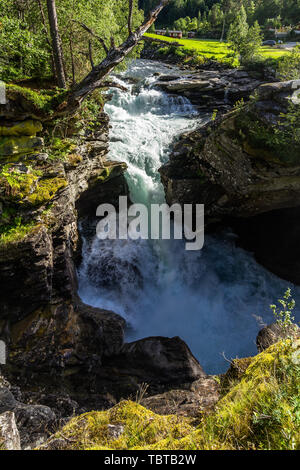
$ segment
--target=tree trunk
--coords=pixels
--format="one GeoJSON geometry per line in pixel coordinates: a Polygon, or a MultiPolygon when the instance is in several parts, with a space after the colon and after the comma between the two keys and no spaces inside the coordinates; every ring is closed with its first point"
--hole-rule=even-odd
{"type": "Polygon", "coordinates": [[[41,0],[37,0],[37,2],[39,6],[41,17],[41,18],[43,25],[43,29],[45,36],[47,44],[48,44],[49,50],[51,54],[51,66],[53,75],[56,81],[57,81],[57,76],[54,58],[53,51],[51,44],[51,41],[49,37],[48,32],[46,21],[46,17],[45,16],[43,7],[42,2],[41,0]]]}
{"type": "Polygon", "coordinates": [[[79,107],[82,101],[97,88],[103,87],[103,82],[116,66],[120,64],[133,49],[156,20],[159,14],[169,2],[169,0],[161,0],[157,6],[150,14],[148,19],[138,28],[132,32],[129,31],[129,37],[119,46],[115,48],[113,42],[111,48],[107,53],[106,58],[99,64],[94,66],[90,73],[77,85],[70,91],[68,100],[64,109],[60,108],[60,113],[64,114],[72,111],[79,107]]]}
{"type": "Polygon", "coordinates": [[[224,15],[223,25],[222,32],[220,40],[220,42],[223,42],[224,39],[225,29],[226,20],[224,15]]]}
{"type": "Polygon", "coordinates": [[[52,46],[56,72],[57,74],[57,83],[60,88],[66,89],[66,81],[64,69],[63,52],[62,53],[61,39],[59,33],[57,16],[55,0],[47,0],[48,15],[52,42],[52,46]]]}

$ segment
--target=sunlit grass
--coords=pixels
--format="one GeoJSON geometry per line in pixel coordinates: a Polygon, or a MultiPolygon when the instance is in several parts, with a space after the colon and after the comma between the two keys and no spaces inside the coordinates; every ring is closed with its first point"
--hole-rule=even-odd
{"type": "MultiPolygon", "coordinates": [[[[171,43],[174,42],[183,45],[186,49],[195,50],[201,55],[205,57],[210,58],[222,59],[226,57],[233,52],[227,43],[216,40],[196,39],[179,39],[147,33],[145,36],[150,37],[156,39],[160,39],[171,43]]],[[[289,51],[281,49],[276,49],[268,46],[264,46],[260,48],[260,54],[265,58],[277,59],[284,55],[289,51]]]]}

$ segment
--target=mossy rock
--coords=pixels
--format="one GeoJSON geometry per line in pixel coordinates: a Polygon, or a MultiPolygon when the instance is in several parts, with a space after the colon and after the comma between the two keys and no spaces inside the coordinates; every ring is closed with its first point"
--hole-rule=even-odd
{"type": "MultiPolygon", "coordinates": [[[[136,403],[131,401],[122,401],[110,410],[101,412],[97,411],[90,412],[74,418],[59,432],[52,438],[53,442],[66,438],[69,443],[68,448],[75,450],[91,449],[94,450],[113,449],[117,450],[126,449],[137,449],[150,446],[166,438],[173,439],[177,439],[185,436],[194,430],[191,419],[172,415],[168,416],[160,416],[136,403]],[[119,431],[114,433],[114,428],[119,431]]],[[[49,448],[51,448],[51,441],[49,441],[49,448]]]]}
{"type": "Polygon", "coordinates": [[[6,125],[1,125],[0,123],[0,136],[36,136],[36,134],[42,131],[43,127],[40,121],[34,120],[25,120],[20,122],[14,123],[10,126],[6,125]]]}
{"type": "Polygon", "coordinates": [[[44,143],[43,139],[39,137],[29,136],[20,136],[16,137],[12,136],[2,136],[0,139],[0,157],[8,157],[12,156],[15,157],[19,157],[37,152],[42,148],[44,143]]]}
{"type": "Polygon", "coordinates": [[[202,422],[195,429],[194,422],[190,419],[173,415],[160,416],[130,401],[124,401],[108,411],[87,413],[74,418],[59,432],[41,448],[55,449],[58,443],[67,449],[152,450],[281,450],[300,449],[300,340],[288,339],[275,344],[252,359],[250,366],[248,358],[242,365],[246,367],[240,381],[218,402],[215,410],[203,418],[202,422]],[[112,435],[111,427],[118,427],[117,435],[112,435]]]}
{"type": "Polygon", "coordinates": [[[43,179],[39,181],[37,186],[34,192],[27,196],[26,200],[31,204],[35,206],[44,204],[50,201],[54,198],[56,194],[59,190],[64,188],[68,185],[67,181],[63,178],[59,177],[54,177],[56,178],[43,179]]]}
{"type": "Polygon", "coordinates": [[[59,190],[65,188],[68,184],[67,180],[62,177],[41,178],[38,172],[22,173],[18,171],[6,174],[10,175],[10,179],[6,176],[0,176],[0,180],[3,186],[7,188],[0,193],[2,200],[12,203],[24,204],[36,206],[42,205],[51,201],[59,190]]]}

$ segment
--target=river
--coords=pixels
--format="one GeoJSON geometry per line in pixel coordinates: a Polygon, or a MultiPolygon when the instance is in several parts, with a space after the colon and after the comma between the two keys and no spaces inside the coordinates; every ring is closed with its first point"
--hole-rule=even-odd
{"type": "MultiPolygon", "coordinates": [[[[262,323],[271,323],[274,319],[269,305],[281,297],[288,286],[292,287],[295,299],[300,305],[300,289],[278,278],[259,265],[251,254],[236,246],[234,234],[228,229],[219,234],[206,236],[203,251],[185,251],[184,241],[160,241],[134,240],[101,241],[95,237],[92,243],[83,242],[83,261],[79,271],[79,294],[84,302],[91,305],[111,310],[122,315],[127,321],[126,341],[131,341],[150,336],[180,336],[188,345],[207,373],[214,374],[224,372],[228,367],[228,360],[237,357],[245,357],[256,353],[255,339],[262,323]]],[[[177,136],[206,122],[207,116],[200,116],[187,99],[168,95],[151,87],[157,72],[168,74],[178,74],[178,70],[161,64],[138,59],[118,80],[129,89],[127,93],[114,89],[112,100],[104,107],[110,118],[112,127],[109,159],[128,163],[127,177],[132,201],[148,204],[165,201],[158,168],[168,161],[171,143],[177,136]]]]}

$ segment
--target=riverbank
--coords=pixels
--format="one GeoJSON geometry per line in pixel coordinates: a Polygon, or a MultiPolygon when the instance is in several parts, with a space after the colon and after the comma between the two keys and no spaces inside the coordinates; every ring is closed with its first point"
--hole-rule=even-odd
{"type": "MultiPolygon", "coordinates": [[[[233,232],[227,231],[207,237],[204,251],[188,254],[180,243],[156,242],[101,243],[95,236],[95,209],[101,201],[115,201],[120,194],[129,194],[133,201],[148,204],[165,201],[158,169],[167,163],[175,142],[182,133],[188,134],[212,116],[198,111],[186,97],[164,91],[158,87],[159,79],[167,74],[178,78],[179,71],[158,63],[138,61],[124,74],[117,77],[128,91],[115,90],[105,109],[111,119],[102,113],[101,126],[96,126],[92,134],[88,128],[75,160],[68,155],[59,164],[68,184],[54,193],[47,214],[52,224],[33,234],[23,234],[11,243],[9,270],[4,257],[1,272],[7,286],[18,287],[20,294],[15,296],[6,288],[7,297],[2,297],[5,315],[1,317],[2,336],[8,344],[9,360],[4,370],[11,381],[10,394],[5,390],[6,402],[16,414],[23,447],[34,447],[47,438],[48,433],[38,433],[35,429],[53,430],[61,420],[87,411],[108,409],[125,397],[133,397],[147,383],[147,406],[157,410],[168,409],[170,400],[183,398],[187,406],[179,406],[186,414],[198,414],[199,402],[204,410],[209,410],[219,399],[218,380],[211,376],[226,371],[228,364],[222,353],[228,358],[248,356],[255,353],[254,339],[260,326],[252,314],[262,316],[265,323],[274,321],[268,305],[286,289],[287,284],[260,267],[249,253],[236,247],[233,232]],[[84,305],[77,297],[75,262],[81,261],[79,276],[79,293],[83,300],[94,307],[84,305]],[[24,416],[37,416],[32,430],[28,430],[24,416]],[[108,125],[110,129],[110,153],[108,153],[108,125]],[[23,260],[22,271],[17,268],[21,255],[23,260]],[[80,233],[83,244],[77,242],[80,233]],[[124,181],[124,171],[127,166],[128,170],[124,181]]],[[[57,160],[52,164],[45,155],[39,159],[42,168],[57,167],[57,160]]],[[[28,217],[36,213],[27,211],[28,217]]]]}

